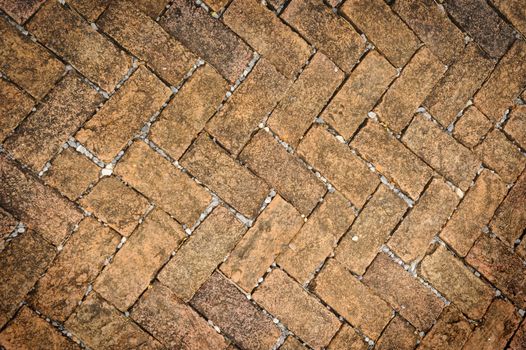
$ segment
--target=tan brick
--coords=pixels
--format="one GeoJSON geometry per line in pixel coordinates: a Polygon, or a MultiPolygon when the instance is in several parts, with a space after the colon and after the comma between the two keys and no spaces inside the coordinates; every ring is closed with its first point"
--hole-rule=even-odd
{"type": "Polygon", "coordinates": [[[20,24],[24,23],[29,17],[34,14],[45,0],[34,0],[18,1],[0,0],[0,8],[4,11],[17,22],[20,24]]]}
{"type": "MultiPolygon", "coordinates": [[[[3,238],[9,235],[16,227],[18,222],[11,214],[0,207],[0,236],[3,238]]],[[[3,246],[0,246],[0,250],[3,250],[3,246]]]]}
{"type": "Polygon", "coordinates": [[[90,22],[94,22],[104,11],[107,7],[109,2],[105,0],[68,0],[68,5],[72,7],[90,22]]]}
{"type": "Polygon", "coordinates": [[[280,331],[270,318],[255,307],[239,289],[233,284],[219,273],[215,272],[197,292],[191,301],[191,305],[216,325],[225,333],[234,339],[234,341],[244,349],[268,349],[272,348],[280,336],[280,331]]]}
{"type": "Polygon", "coordinates": [[[345,83],[332,100],[322,114],[321,117],[332,126],[346,139],[352,136],[365,119],[368,113],[378,101],[396,75],[396,70],[387,60],[376,51],[371,51],[365,57],[351,74],[345,83]]]}
{"type": "Polygon", "coordinates": [[[341,9],[344,15],[350,18],[353,23],[369,38],[388,59],[391,63],[397,67],[401,67],[405,65],[417,49],[419,42],[417,38],[402,20],[381,0],[364,1],[358,0],[351,0],[345,2],[341,9]]]}
{"type": "Polygon", "coordinates": [[[218,12],[223,8],[224,8],[226,4],[230,1],[226,0],[206,0],[206,4],[213,10],[216,12],[218,12]]]}
{"type": "Polygon", "coordinates": [[[304,350],[307,348],[300,341],[293,337],[294,336],[289,335],[279,349],[282,350],[304,350]]]}
{"type": "Polygon", "coordinates": [[[510,344],[509,345],[509,349],[512,350],[520,350],[526,348],[526,321],[522,321],[522,325],[519,329],[515,334],[510,344]]]}
{"type": "Polygon", "coordinates": [[[362,275],[370,264],[374,259],[382,245],[387,241],[392,231],[407,209],[407,204],[392,191],[382,184],[360,213],[350,230],[341,240],[335,252],[337,260],[355,273],[362,275]]]}
{"type": "Polygon", "coordinates": [[[374,340],[378,338],[380,334],[391,318],[392,312],[391,308],[381,299],[376,295],[366,286],[356,278],[335,260],[329,259],[325,264],[322,270],[313,282],[313,289],[316,294],[336,311],[346,319],[350,324],[359,329],[367,336],[374,340]]]}
{"type": "Polygon", "coordinates": [[[479,144],[492,127],[492,123],[474,106],[470,106],[455,124],[453,132],[454,137],[456,138],[466,146],[472,148],[479,144]]]}
{"type": "Polygon", "coordinates": [[[381,298],[385,300],[406,319],[419,330],[426,331],[432,327],[434,322],[439,316],[445,304],[436,294],[426,287],[402,267],[398,264],[389,258],[386,254],[380,253],[369,267],[364,277],[363,282],[376,292],[381,298]]]}
{"type": "Polygon", "coordinates": [[[243,224],[237,220],[233,214],[223,207],[219,207],[214,210],[200,226],[194,231],[190,237],[158,275],[158,279],[165,285],[169,287],[177,296],[185,301],[190,300],[194,294],[209,277],[215,269],[223,260],[234,247],[246,230],[243,224]]]}
{"type": "Polygon", "coordinates": [[[369,348],[368,344],[364,340],[356,331],[356,330],[346,324],[343,324],[340,330],[331,341],[327,349],[330,350],[366,350],[369,348]]]}
{"type": "Polygon", "coordinates": [[[294,28],[311,43],[322,51],[344,71],[350,72],[355,65],[365,49],[365,41],[347,21],[335,13],[320,0],[292,0],[280,16],[294,28]]]}
{"type": "Polygon", "coordinates": [[[6,137],[11,133],[20,122],[31,110],[35,103],[29,95],[20,90],[13,84],[4,79],[0,79],[0,100],[2,100],[2,104],[0,106],[0,142],[3,142],[6,137]]]}
{"type": "Polygon", "coordinates": [[[388,242],[388,246],[406,263],[411,263],[422,259],[433,237],[438,234],[449,217],[458,204],[460,199],[456,193],[442,179],[433,179],[429,186],[409,213],[402,222],[388,242]]]}
{"type": "Polygon", "coordinates": [[[303,214],[308,215],[316,205],[321,197],[325,194],[326,190],[325,185],[296,157],[285,149],[271,134],[261,129],[251,140],[240,155],[239,159],[274,188],[287,200],[303,214]]]}
{"type": "Polygon", "coordinates": [[[290,204],[277,195],[265,210],[259,215],[257,220],[254,225],[248,231],[230,254],[226,262],[221,265],[221,270],[234,282],[248,292],[249,292],[257,285],[258,279],[264,275],[267,269],[281,252],[285,250],[289,242],[302,226],[303,220],[299,212],[290,204]]]}
{"type": "Polygon", "coordinates": [[[272,64],[277,67],[279,72],[288,78],[292,78],[301,68],[310,56],[311,50],[308,44],[288,26],[281,22],[279,18],[262,4],[255,0],[234,0],[229,6],[223,17],[224,22],[235,32],[245,40],[252,47],[272,64]]]}
{"type": "Polygon", "coordinates": [[[416,333],[415,328],[400,317],[396,315],[391,321],[376,344],[376,348],[379,350],[411,350],[415,348],[418,340],[418,336],[416,333]]]}
{"type": "Polygon", "coordinates": [[[307,134],[300,144],[298,150],[298,154],[303,157],[306,161],[317,169],[324,176],[345,196],[356,206],[361,208],[365,202],[367,198],[374,190],[379,183],[379,179],[372,173],[364,162],[349,149],[347,145],[340,142],[327,131],[325,127],[315,125],[307,134]]]}
{"type": "Polygon", "coordinates": [[[526,149],[526,104],[521,106],[517,106],[513,109],[511,113],[508,121],[505,126],[504,131],[508,134],[524,149],[526,149]]]}
{"type": "Polygon", "coordinates": [[[154,75],[141,65],[124,84],[104,105],[83,127],[75,136],[78,140],[105,162],[110,162],[147,121],[152,115],[160,109],[171,93],[170,89],[166,86],[154,75]]]}
{"type": "Polygon", "coordinates": [[[449,135],[436,124],[432,121],[427,119],[421,115],[416,115],[403,136],[402,140],[415,154],[423,159],[428,164],[447,179],[451,181],[461,189],[466,191],[474,178],[481,163],[472,152],[449,135]]]}
{"type": "Polygon", "coordinates": [[[432,54],[430,50],[424,47],[417,52],[401,73],[399,78],[397,78],[383,97],[381,102],[374,110],[378,117],[389,126],[389,128],[397,132],[401,132],[410,122],[414,114],[422,103],[433,87],[439,80],[445,70],[445,66],[432,54]]]}
{"type": "Polygon", "coordinates": [[[423,350],[440,350],[461,349],[471,333],[473,326],[462,314],[455,306],[451,305],[446,307],[432,329],[428,332],[421,342],[418,349],[423,350]]]}
{"type": "Polygon", "coordinates": [[[144,143],[139,141],[132,144],[116,167],[115,172],[121,176],[128,183],[139,191],[159,204],[159,206],[168,213],[172,215],[180,222],[189,226],[193,225],[210,201],[211,197],[205,190],[180,171],[167,160],[150,148],[144,143]]]}
{"type": "Polygon", "coordinates": [[[103,177],[87,196],[83,197],[79,203],[87,210],[94,213],[97,217],[105,222],[124,236],[128,236],[132,233],[149,206],[148,200],[124,184],[117,177],[103,177]]]}
{"type": "Polygon", "coordinates": [[[284,325],[315,349],[319,349],[327,345],[338,329],[340,324],[337,318],[328,310],[314,297],[307,292],[283,272],[278,269],[274,269],[265,279],[263,283],[256,291],[253,295],[254,300],[273,315],[283,322],[284,325]]]}
{"type": "Polygon", "coordinates": [[[496,6],[499,11],[504,14],[507,19],[512,23],[514,27],[520,31],[526,37],[526,10],[523,3],[519,0],[494,0],[492,3],[496,6]]]}
{"type": "Polygon", "coordinates": [[[150,137],[152,141],[164,150],[174,159],[179,159],[200,131],[204,128],[205,124],[218,108],[227,90],[228,86],[225,80],[208,64],[197,70],[183,86],[174,98],[162,112],[158,120],[153,125],[150,132],[150,137]]]}
{"type": "Polygon", "coordinates": [[[45,3],[27,25],[27,29],[35,35],[40,41],[54,52],[69,62],[84,75],[107,91],[112,91],[131,65],[131,60],[128,56],[100,34],[78,15],[72,11],[65,8],[56,1],[50,1],[45,3]]]}
{"type": "Polygon", "coordinates": [[[318,115],[329,100],[344,78],[343,72],[322,53],[318,51],[311,61],[272,113],[267,123],[271,128],[282,140],[295,147],[318,115]]]}
{"type": "Polygon", "coordinates": [[[104,226],[92,218],[88,217],[81,222],[78,229],[66,243],[63,249],[46,274],[38,283],[35,290],[31,296],[31,304],[48,317],[61,322],[65,321],[83,298],[88,286],[102,269],[105,261],[114,253],[120,241],[120,236],[108,227],[104,226]]]}
{"type": "Polygon", "coordinates": [[[277,263],[292,276],[301,283],[305,283],[311,279],[317,269],[331,253],[341,237],[347,230],[354,220],[355,216],[348,202],[342,195],[337,192],[333,192],[326,195],[323,202],[319,205],[311,215],[298,234],[295,236],[286,249],[277,259],[277,263]]]}
{"type": "Polygon", "coordinates": [[[491,288],[476,276],[443,246],[439,245],[434,252],[424,258],[419,267],[419,274],[423,276],[427,281],[447,298],[459,307],[462,312],[472,319],[481,319],[492,300],[494,294],[491,288]]]}
{"type": "Polygon", "coordinates": [[[417,199],[432,175],[432,170],[386,130],[379,123],[368,121],[366,126],[357,134],[351,143],[352,147],[357,149],[360,154],[374,165],[377,170],[398,186],[411,197],[417,199]]]}
{"type": "Polygon", "coordinates": [[[97,104],[102,101],[102,97],[91,87],[79,77],[70,72],[47,97],[45,102],[36,112],[29,115],[19,126],[16,130],[5,142],[5,148],[18,159],[32,168],[35,172],[39,172],[48,160],[60,150],[62,146],[68,139],[95,111],[97,104]]]}
{"type": "Polygon", "coordinates": [[[223,337],[219,334],[198,314],[190,307],[177,298],[168,288],[155,281],[154,284],[146,290],[132,310],[131,317],[168,348],[173,349],[189,350],[212,349],[225,349],[227,345],[223,337]]]}
{"type": "Polygon", "coordinates": [[[456,210],[440,234],[440,237],[450,244],[461,256],[465,256],[475,241],[481,233],[484,226],[488,223],[499,204],[505,196],[507,191],[505,183],[496,175],[488,170],[484,170],[477,179],[474,185],[469,190],[456,210]]]}

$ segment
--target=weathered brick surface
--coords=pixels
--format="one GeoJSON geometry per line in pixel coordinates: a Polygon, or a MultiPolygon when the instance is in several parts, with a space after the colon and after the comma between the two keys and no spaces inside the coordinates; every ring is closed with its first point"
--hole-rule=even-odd
{"type": "Polygon", "coordinates": [[[472,148],[479,144],[492,127],[492,122],[474,106],[470,106],[455,124],[453,132],[454,137],[466,146],[472,148]]]}
{"type": "Polygon", "coordinates": [[[473,326],[465,316],[454,306],[450,305],[444,309],[440,317],[434,326],[425,336],[421,341],[419,349],[426,350],[440,350],[461,349],[471,333],[473,326]]]}
{"type": "Polygon", "coordinates": [[[14,130],[21,120],[28,115],[34,105],[33,99],[27,94],[18,88],[13,84],[3,79],[0,79],[0,100],[2,100],[2,104],[0,106],[0,114],[2,117],[0,120],[0,142],[3,142],[9,133],[14,130]]]}
{"type": "Polygon", "coordinates": [[[509,119],[505,126],[504,130],[508,134],[524,149],[526,149],[526,105],[517,106],[511,111],[509,119]]]}
{"type": "Polygon", "coordinates": [[[492,2],[500,12],[511,22],[513,26],[517,29],[524,35],[526,35],[526,10],[520,0],[495,0],[492,2]]]}
{"type": "Polygon", "coordinates": [[[108,2],[104,0],[72,0],[67,2],[69,6],[70,6],[78,12],[89,21],[94,22],[104,11],[108,7],[108,2]]]}
{"type": "Polygon", "coordinates": [[[20,24],[24,23],[32,14],[34,14],[45,0],[36,0],[18,1],[0,0],[0,8],[3,10],[17,22],[20,24]]]}
{"type": "Polygon", "coordinates": [[[376,348],[380,350],[392,350],[396,349],[403,350],[412,350],[416,346],[418,338],[414,327],[413,327],[400,317],[396,316],[389,324],[376,344],[376,348]]]}
{"type": "Polygon", "coordinates": [[[331,341],[327,349],[330,350],[368,350],[368,345],[356,330],[344,323],[339,331],[331,341]]]}
{"type": "MultiPolygon", "coordinates": [[[[0,207],[0,234],[2,238],[8,235],[15,229],[17,225],[17,221],[11,214],[0,207]]],[[[1,247],[0,250],[2,249],[1,247]]]]}
{"type": "Polygon", "coordinates": [[[520,350],[526,348],[526,322],[523,321],[522,324],[519,329],[515,334],[509,346],[509,350],[520,350]]]}
{"type": "Polygon", "coordinates": [[[304,350],[306,349],[304,345],[302,343],[292,336],[288,336],[285,341],[281,346],[279,349],[282,350],[304,350]]]}

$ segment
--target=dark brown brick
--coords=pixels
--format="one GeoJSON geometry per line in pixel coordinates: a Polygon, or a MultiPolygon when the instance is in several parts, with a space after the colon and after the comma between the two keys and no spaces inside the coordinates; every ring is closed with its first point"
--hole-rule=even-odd
{"type": "Polygon", "coordinates": [[[517,29],[524,35],[526,35],[526,11],[524,5],[521,0],[493,0],[492,2],[500,12],[504,14],[507,19],[511,22],[513,26],[517,29]]]}
{"type": "Polygon", "coordinates": [[[418,338],[415,328],[398,316],[393,318],[382,334],[382,335],[376,344],[375,348],[379,350],[411,350],[415,348],[418,338]]]}
{"type": "Polygon", "coordinates": [[[505,126],[504,131],[508,134],[524,149],[526,149],[526,104],[521,106],[517,106],[511,111],[509,119],[505,126]]]}
{"type": "Polygon", "coordinates": [[[346,324],[343,324],[341,328],[337,334],[333,338],[327,349],[330,350],[367,350],[369,347],[368,343],[366,343],[360,334],[354,329],[346,324]]]}
{"type": "Polygon", "coordinates": [[[3,142],[6,137],[11,133],[24,117],[28,115],[35,103],[29,95],[19,89],[13,84],[4,79],[0,79],[0,100],[2,100],[2,104],[0,106],[0,142],[3,142]]]}
{"type": "Polygon", "coordinates": [[[29,17],[34,14],[45,0],[30,0],[18,1],[0,0],[0,8],[3,10],[17,22],[20,24],[24,23],[29,17]]]}
{"type": "Polygon", "coordinates": [[[440,350],[461,349],[471,333],[473,326],[466,317],[465,318],[455,306],[451,305],[446,307],[432,329],[428,332],[421,342],[419,349],[424,350],[440,350]]]}
{"type": "Polygon", "coordinates": [[[492,127],[492,122],[474,106],[470,106],[455,124],[453,132],[453,136],[466,146],[472,148],[479,144],[492,127]]]}

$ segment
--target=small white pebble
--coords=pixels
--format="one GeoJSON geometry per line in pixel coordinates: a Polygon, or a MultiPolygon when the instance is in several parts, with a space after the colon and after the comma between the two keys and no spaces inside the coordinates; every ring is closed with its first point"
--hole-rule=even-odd
{"type": "Polygon", "coordinates": [[[359,237],[355,235],[355,236],[352,237],[352,241],[357,242],[359,238],[359,237]]]}
{"type": "Polygon", "coordinates": [[[101,175],[104,176],[109,176],[111,175],[113,171],[112,170],[107,168],[103,168],[101,171],[101,175]]]}

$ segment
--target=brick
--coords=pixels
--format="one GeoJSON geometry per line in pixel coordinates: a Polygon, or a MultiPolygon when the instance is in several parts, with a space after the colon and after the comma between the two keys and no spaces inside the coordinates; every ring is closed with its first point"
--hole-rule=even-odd
{"type": "Polygon", "coordinates": [[[219,140],[218,141],[233,154],[237,155],[249,139],[251,133],[264,119],[274,108],[278,102],[285,94],[291,82],[283,76],[267,61],[263,59],[258,62],[245,81],[235,90],[233,94],[226,102],[223,108],[211,119],[207,125],[207,131],[219,140]]]}
{"type": "Polygon", "coordinates": [[[57,2],[51,1],[45,3],[27,25],[27,29],[31,32],[47,47],[70,63],[89,79],[108,92],[113,90],[119,81],[127,72],[131,65],[130,58],[105,38],[74,12],[65,8],[57,2]]]}
{"type": "Polygon", "coordinates": [[[338,329],[340,324],[336,316],[331,313],[314,297],[306,291],[283,272],[278,269],[274,269],[270,274],[265,277],[265,281],[258,288],[253,295],[254,300],[276,317],[289,329],[315,349],[319,349],[327,345],[338,329]]]}
{"type": "Polygon", "coordinates": [[[525,259],[526,259],[526,240],[524,239],[523,239],[520,244],[516,247],[516,252],[517,254],[525,259]]]}
{"type": "Polygon", "coordinates": [[[522,325],[519,329],[515,334],[510,344],[509,345],[509,349],[512,350],[520,350],[526,348],[526,322],[524,321],[523,320],[522,325]]]}
{"type": "Polygon", "coordinates": [[[0,8],[4,11],[17,22],[20,24],[24,23],[26,20],[34,14],[45,0],[34,0],[18,1],[0,0],[0,8]]]}
{"type": "Polygon", "coordinates": [[[321,117],[337,130],[345,139],[351,137],[363,122],[367,115],[372,109],[395,77],[397,73],[395,69],[385,58],[375,51],[371,51],[365,57],[351,73],[349,77],[321,115],[321,117]]]}
{"type": "Polygon", "coordinates": [[[470,106],[455,124],[453,132],[454,137],[464,144],[466,147],[472,148],[479,144],[492,127],[492,123],[474,106],[470,106]]]}
{"type": "Polygon", "coordinates": [[[97,155],[103,162],[110,162],[148,120],[152,115],[160,109],[171,93],[170,89],[161,82],[157,77],[141,66],[124,84],[84,126],[76,135],[76,139],[97,155]]]}
{"type": "Polygon", "coordinates": [[[140,192],[157,202],[162,209],[173,216],[181,223],[192,226],[210,202],[211,196],[200,186],[180,171],[167,160],[150,148],[144,142],[135,142],[127,151],[114,170],[125,181],[140,192]]]}
{"type": "Polygon", "coordinates": [[[331,341],[327,349],[330,350],[366,350],[369,348],[368,344],[364,340],[358,333],[356,330],[346,324],[343,324],[340,330],[331,341]]]}
{"type": "Polygon", "coordinates": [[[33,231],[28,231],[11,241],[3,251],[0,260],[0,327],[3,327],[15,313],[19,305],[24,299],[26,295],[44,272],[53,259],[56,253],[54,247],[48,243],[33,231]]]}
{"type": "Polygon", "coordinates": [[[419,349],[424,350],[440,350],[461,349],[471,333],[473,326],[466,317],[465,318],[455,306],[451,305],[444,309],[440,317],[433,327],[425,336],[421,341],[419,349]]]}
{"type": "Polygon", "coordinates": [[[458,58],[458,60],[451,65],[444,75],[429,94],[423,104],[429,112],[435,118],[445,127],[455,120],[458,113],[465,107],[467,102],[477,91],[482,85],[494,67],[494,62],[481,50],[474,44],[469,44],[458,58]]]}
{"type": "Polygon", "coordinates": [[[207,0],[206,3],[210,8],[216,12],[218,12],[227,5],[229,1],[227,0],[207,0]]]}
{"type": "Polygon", "coordinates": [[[519,95],[521,90],[526,84],[526,43],[521,40],[517,40],[501,60],[486,82],[475,96],[474,101],[475,105],[487,116],[492,120],[496,122],[502,118],[507,108],[511,106],[515,98],[519,95]]]}
{"type": "Polygon", "coordinates": [[[306,348],[300,341],[293,337],[294,336],[289,335],[279,349],[282,350],[305,350],[306,348]]]}
{"type": "Polygon", "coordinates": [[[5,156],[0,156],[0,194],[0,206],[9,212],[18,219],[23,222],[30,228],[35,230],[45,238],[57,246],[82,218],[82,213],[71,203],[44,185],[32,176],[25,173],[12,161],[8,160],[5,156]]]}
{"type": "Polygon", "coordinates": [[[218,108],[228,88],[226,81],[208,64],[197,70],[183,86],[162,112],[159,118],[153,125],[150,132],[150,139],[169,154],[173,159],[179,159],[218,108]]]}
{"type": "Polygon", "coordinates": [[[27,37],[19,33],[14,26],[10,25],[6,20],[0,19],[0,58],[2,73],[6,74],[10,79],[25,90],[32,96],[38,99],[44,97],[63,74],[65,67],[60,61],[56,59],[46,50],[38,44],[33,42],[27,37]]]}
{"type": "Polygon", "coordinates": [[[82,304],[66,322],[65,327],[81,339],[89,348],[105,349],[127,348],[131,349],[163,349],[164,347],[156,340],[140,328],[128,318],[121,314],[112,306],[93,291],[82,304]]]}
{"type": "Polygon", "coordinates": [[[309,217],[307,221],[285,250],[277,259],[277,263],[292,276],[301,283],[305,283],[312,279],[316,270],[332,252],[341,237],[347,230],[354,220],[355,216],[347,200],[339,192],[333,192],[327,194],[322,202],[309,217]]]}
{"type": "MultiPolygon", "coordinates": [[[[3,238],[9,235],[16,227],[18,222],[11,214],[0,207],[0,236],[3,238]]],[[[3,245],[2,247],[1,245],[0,250],[3,250],[3,245]]]]}
{"type": "Polygon", "coordinates": [[[108,5],[108,1],[104,0],[72,0],[68,1],[68,5],[72,7],[90,22],[95,22],[98,17],[104,12],[108,5]]]}
{"type": "Polygon", "coordinates": [[[78,229],[66,243],[63,249],[45,275],[38,283],[35,290],[31,296],[31,303],[38,310],[52,319],[64,322],[77,306],[82,299],[88,287],[102,269],[106,260],[114,253],[121,237],[114,231],[108,227],[104,226],[92,218],[88,217],[81,222],[78,229]]]}
{"type": "Polygon", "coordinates": [[[484,170],[477,179],[474,185],[469,190],[456,210],[440,234],[440,237],[453,247],[459,255],[465,256],[475,241],[481,233],[483,228],[490,220],[499,204],[505,196],[507,191],[505,183],[496,175],[488,170],[484,170]]]}
{"type": "Polygon", "coordinates": [[[167,0],[124,0],[130,2],[144,13],[151,17],[153,19],[157,19],[162,12],[168,4],[170,2],[167,0]]]}
{"type": "Polygon", "coordinates": [[[520,0],[496,0],[492,2],[500,12],[511,22],[514,27],[524,35],[526,35],[526,10],[520,0]]]}
{"type": "Polygon", "coordinates": [[[362,54],[365,50],[365,41],[348,22],[335,13],[320,0],[292,0],[280,16],[294,28],[311,43],[322,51],[344,71],[350,72],[355,65],[362,54]]]}
{"type": "Polygon", "coordinates": [[[459,307],[459,309],[469,317],[473,319],[481,319],[492,300],[494,293],[490,286],[486,284],[472,273],[463,263],[449,252],[444,247],[439,245],[434,252],[424,258],[419,267],[419,275],[423,276],[426,280],[449,300],[459,307]]]}
{"type": "Polygon", "coordinates": [[[493,57],[498,58],[503,55],[513,39],[513,30],[493,9],[488,3],[482,0],[447,0],[443,2],[447,11],[458,24],[462,28],[489,54],[493,57]]]}
{"type": "Polygon", "coordinates": [[[398,312],[413,325],[420,330],[427,331],[432,327],[434,322],[439,316],[445,305],[430,289],[426,287],[402,267],[398,264],[389,258],[386,254],[380,253],[369,267],[364,277],[363,282],[385,300],[398,312]]]}
{"type": "Polygon", "coordinates": [[[370,39],[395,67],[403,67],[417,49],[419,42],[417,38],[402,20],[381,0],[366,1],[354,0],[345,2],[341,9],[344,15],[350,18],[353,23],[370,39]]]}
{"type": "Polygon", "coordinates": [[[418,340],[418,336],[414,328],[400,317],[398,316],[391,321],[376,344],[376,348],[379,350],[411,350],[415,348],[418,340]]]}
{"type": "Polygon", "coordinates": [[[321,197],[325,194],[326,189],[323,183],[296,157],[285,149],[271,134],[263,130],[256,133],[240,155],[239,159],[274,188],[287,200],[303,214],[308,215],[316,205],[321,197]]]}
{"type": "Polygon", "coordinates": [[[148,200],[127,186],[115,177],[103,177],[90,192],[89,194],[81,199],[80,203],[87,211],[92,212],[100,219],[116,230],[124,236],[128,236],[132,233],[149,206],[148,200]],[[117,202],[115,198],[119,199],[117,202]]]}
{"type": "Polygon", "coordinates": [[[318,51],[309,64],[301,74],[275,109],[267,122],[270,127],[281,139],[295,148],[312,123],[332,96],[332,95],[344,79],[344,74],[339,68],[322,53],[318,51]]]}
{"type": "Polygon", "coordinates": [[[219,334],[198,314],[190,307],[177,298],[168,288],[155,281],[154,284],[146,290],[132,310],[131,314],[131,318],[137,322],[165,346],[171,349],[193,350],[206,349],[225,349],[227,345],[223,337],[219,334]]]}
{"type": "Polygon", "coordinates": [[[425,254],[428,247],[432,240],[440,231],[458,204],[460,200],[458,196],[443,180],[437,179],[433,179],[429,186],[409,213],[398,227],[388,242],[388,246],[405,262],[409,264],[415,261],[421,260],[425,254]]]}
{"type": "Polygon", "coordinates": [[[381,185],[370,200],[365,206],[349,231],[341,240],[335,252],[336,259],[356,274],[362,275],[373,260],[381,247],[388,239],[392,231],[407,209],[407,204],[392,191],[385,186],[381,185]]]}
{"type": "Polygon", "coordinates": [[[281,252],[285,250],[288,244],[301,227],[303,223],[300,213],[290,204],[277,195],[269,205],[258,217],[257,221],[248,231],[230,254],[226,262],[221,265],[221,271],[234,282],[245,290],[249,292],[257,285],[258,279],[264,275],[267,269],[281,252]]]}
{"type": "Polygon", "coordinates": [[[0,98],[3,102],[0,106],[0,142],[3,142],[4,140],[27,115],[28,115],[35,103],[29,95],[20,90],[13,84],[4,79],[0,79],[0,98]]]}
{"type": "Polygon", "coordinates": [[[526,149],[526,106],[522,105],[514,108],[510,114],[509,119],[504,128],[504,131],[508,134],[524,149],[526,149]]]}
{"type": "Polygon", "coordinates": [[[449,135],[436,124],[432,121],[427,119],[421,115],[416,115],[403,136],[402,140],[411,150],[439,173],[463,190],[466,191],[474,178],[481,163],[472,152],[449,135]]]}
{"type": "Polygon", "coordinates": [[[361,208],[369,195],[373,192],[379,182],[378,178],[372,173],[364,162],[349,149],[347,145],[340,142],[323,127],[318,124],[311,128],[298,147],[297,153],[329,180],[338,190],[356,206],[361,208]]]}
{"type": "Polygon", "coordinates": [[[264,314],[253,305],[242,292],[238,290],[234,284],[217,272],[215,272],[197,292],[191,301],[191,305],[193,306],[208,319],[218,326],[238,344],[244,349],[268,349],[272,348],[280,336],[280,331],[268,316],[264,314]]]}
{"type": "Polygon", "coordinates": [[[430,50],[424,47],[417,52],[401,73],[399,78],[397,78],[383,97],[381,102],[374,110],[380,119],[396,132],[401,132],[408,125],[418,108],[445,71],[445,66],[432,54],[430,50]]]}
{"type": "Polygon", "coordinates": [[[157,277],[162,283],[170,288],[177,296],[185,301],[190,300],[194,294],[209,277],[217,266],[221,263],[228,254],[234,247],[246,230],[243,224],[237,220],[233,214],[223,207],[218,207],[210,214],[204,222],[199,225],[192,235],[169,262],[160,272],[157,277]]]}
{"type": "Polygon", "coordinates": [[[331,259],[326,262],[322,270],[313,282],[313,291],[323,300],[342,316],[351,324],[373,340],[378,338],[380,334],[391,318],[392,312],[391,308],[380,298],[336,261],[331,259]]]}
{"type": "Polygon", "coordinates": [[[252,49],[226,26],[220,21],[212,17],[203,9],[189,0],[176,0],[164,15],[159,23],[163,26],[165,30],[173,36],[186,47],[217,69],[220,74],[231,82],[235,82],[240,77],[252,58],[252,49]]]}
{"type": "Polygon", "coordinates": [[[259,2],[255,0],[243,1],[245,0],[234,0],[223,15],[223,22],[228,26],[248,43],[252,47],[272,64],[278,68],[279,72],[288,78],[292,78],[300,70],[311,54],[311,49],[305,41],[289,27],[280,21],[276,15],[259,2]]]}

